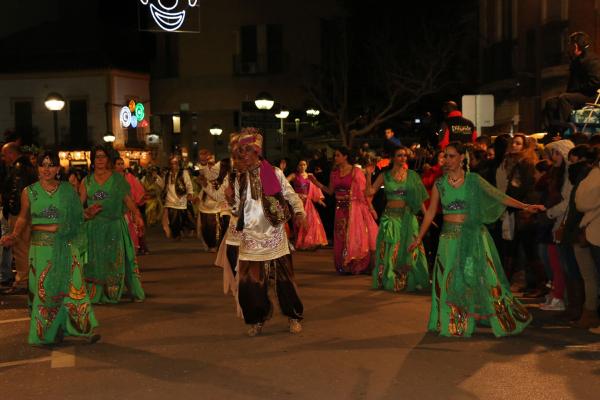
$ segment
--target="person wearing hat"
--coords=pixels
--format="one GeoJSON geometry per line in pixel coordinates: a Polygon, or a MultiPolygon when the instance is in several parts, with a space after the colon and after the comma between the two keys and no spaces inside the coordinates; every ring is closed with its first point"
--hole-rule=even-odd
{"type": "Polygon", "coordinates": [[[600,57],[591,51],[592,44],[589,35],[584,32],[574,32],[569,37],[569,44],[568,49],[571,60],[569,71],[569,78],[566,91],[558,96],[550,98],[546,101],[544,111],[544,120],[545,128],[549,130],[551,134],[558,133],[562,133],[568,122],[572,111],[584,107],[586,103],[594,103],[597,95],[597,90],[600,89],[600,57]]]}
{"type": "Polygon", "coordinates": [[[293,213],[295,222],[302,227],[307,221],[302,201],[293,189],[280,169],[274,167],[261,157],[263,144],[263,137],[254,127],[242,130],[238,140],[238,160],[243,169],[237,176],[234,186],[234,198],[231,211],[239,217],[235,228],[241,233],[238,261],[238,291],[239,301],[246,324],[250,325],[248,336],[255,336],[261,333],[264,323],[272,316],[272,306],[270,298],[277,298],[282,313],[288,317],[290,334],[300,333],[302,329],[300,322],[303,318],[303,305],[297,291],[289,245],[284,226],[293,213]]]}

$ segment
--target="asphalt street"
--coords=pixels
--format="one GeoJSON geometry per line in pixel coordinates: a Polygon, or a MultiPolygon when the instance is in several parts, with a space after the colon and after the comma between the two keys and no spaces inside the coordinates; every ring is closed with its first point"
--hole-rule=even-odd
{"type": "Polygon", "coordinates": [[[197,241],[190,239],[176,242],[164,240],[157,231],[151,231],[148,241],[153,254],[140,257],[143,283],[149,299],[143,303],[124,302],[120,304],[95,308],[103,340],[92,346],[71,339],[52,349],[30,347],[26,342],[28,323],[25,296],[0,296],[0,399],[145,399],[464,399],[600,399],[600,337],[558,322],[555,314],[542,312],[530,304],[535,319],[533,325],[521,336],[499,339],[483,328],[471,339],[442,338],[426,331],[430,299],[428,294],[397,294],[372,290],[368,276],[340,276],[334,273],[331,249],[295,253],[296,274],[305,306],[304,332],[295,336],[287,332],[287,320],[278,315],[266,325],[262,335],[254,338],[247,337],[245,324],[235,314],[233,299],[222,293],[222,269],[212,266],[215,254],[199,252],[197,241]]]}

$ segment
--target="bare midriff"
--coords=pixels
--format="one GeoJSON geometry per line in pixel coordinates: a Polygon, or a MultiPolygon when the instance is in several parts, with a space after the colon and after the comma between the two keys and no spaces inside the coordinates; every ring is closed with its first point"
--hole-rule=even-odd
{"type": "Polygon", "coordinates": [[[52,232],[56,232],[58,229],[58,224],[45,224],[41,225],[33,225],[31,229],[33,230],[31,231],[37,231],[52,232]]]}
{"type": "Polygon", "coordinates": [[[443,221],[447,222],[456,223],[462,223],[464,222],[466,218],[466,214],[447,214],[443,216],[443,221]]]}
{"type": "Polygon", "coordinates": [[[388,208],[403,208],[406,206],[406,202],[403,200],[388,200],[386,206],[388,208]]]}

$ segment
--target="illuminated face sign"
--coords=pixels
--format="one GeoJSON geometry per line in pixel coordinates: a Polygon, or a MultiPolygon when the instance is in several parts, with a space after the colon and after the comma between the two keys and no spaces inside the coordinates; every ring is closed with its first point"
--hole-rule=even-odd
{"type": "Polygon", "coordinates": [[[177,31],[184,23],[186,16],[186,3],[191,7],[195,7],[199,0],[140,0],[143,5],[149,5],[151,15],[157,25],[162,29],[170,32],[177,31]]]}

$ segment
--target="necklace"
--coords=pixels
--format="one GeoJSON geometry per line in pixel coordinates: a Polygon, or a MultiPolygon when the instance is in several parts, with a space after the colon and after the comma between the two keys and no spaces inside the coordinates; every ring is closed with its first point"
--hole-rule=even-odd
{"type": "Polygon", "coordinates": [[[454,187],[460,182],[464,179],[464,176],[462,175],[458,177],[454,178],[449,175],[448,176],[448,181],[450,184],[450,185],[454,187]]]}
{"type": "Polygon", "coordinates": [[[395,171],[393,174],[394,179],[398,181],[404,181],[407,175],[407,171],[405,168],[401,168],[401,169],[395,171]]]}
{"type": "Polygon", "coordinates": [[[49,195],[52,196],[57,191],[59,186],[58,182],[56,182],[53,186],[48,188],[40,181],[40,185],[45,192],[49,195]]]}

